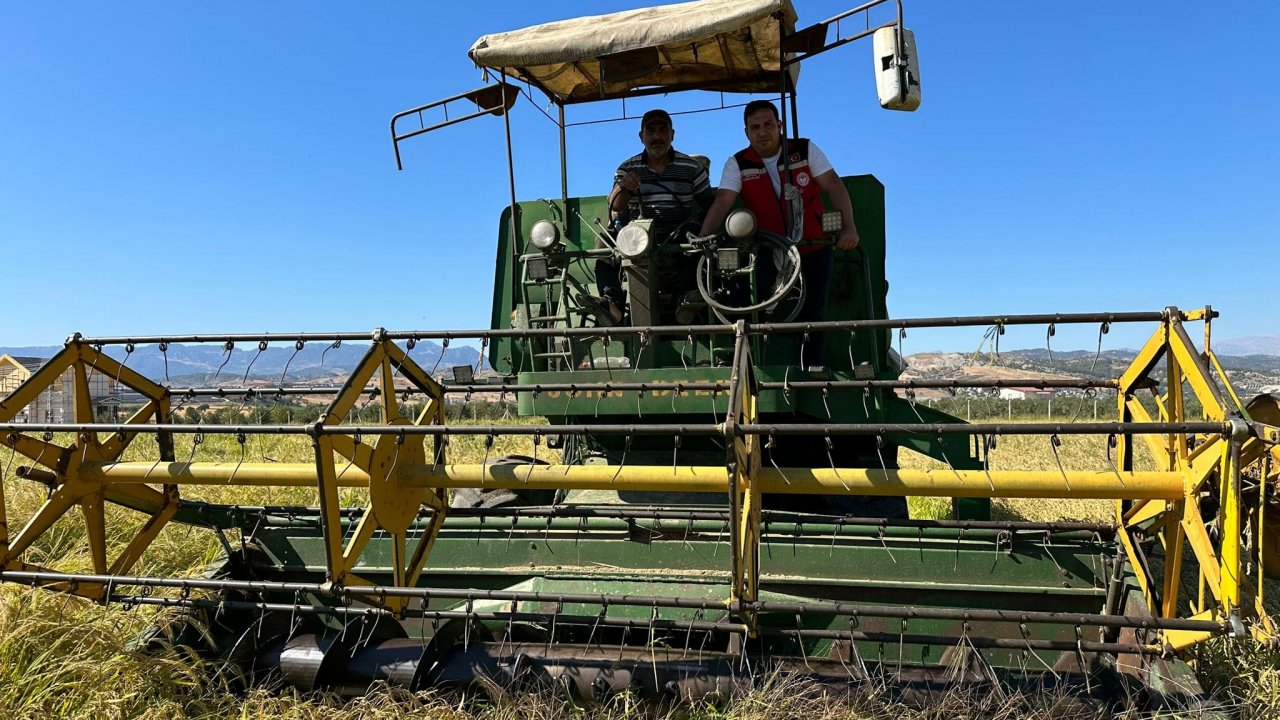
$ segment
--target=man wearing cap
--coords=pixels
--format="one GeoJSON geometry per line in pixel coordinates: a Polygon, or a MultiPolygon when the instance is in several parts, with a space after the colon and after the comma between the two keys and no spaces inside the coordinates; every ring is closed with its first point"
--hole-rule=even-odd
{"type": "MultiPolygon", "coordinates": [[[[851,250],[857,247],[859,240],[847,189],[822,151],[811,141],[799,138],[786,140],[787,154],[783,156],[783,135],[777,107],[766,99],[749,102],[744,111],[745,133],[750,145],[726,161],[715,199],[702,224],[700,234],[705,236],[719,229],[736,199],[741,195],[744,206],[755,214],[759,229],[801,241],[799,249],[806,292],[804,304],[795,318],[796,322],[822,321],[825,317],[828,290],[833,267],[833,251],[830,245],[804,243],[822,238],[823,191],[842,216],[842,229],[834,247],[841,250],[851,250]],[[789,201],[783,200],[786,185],[799,192],[798,204],[803,208],[797,225],[789,201]]],[[[825,344],[820,332],[804,345],[802,363],[807,367],[824,365],[825,344]]],[[[765,287],[770,287],[776,271],[771,262],[765,262],[763,276],[756,279],[765,287]]]]}
{"type": "MultiPolygon", "coordinates": [[[[675,150],[672,145],[675,133],[670,115],[665,110],[655,109],[643,114],[639,136],[645,150],[623,162],[617,169],[608,199],[610,212],[615,228],[642,217],[654,220],[651,236],[659,242],[710,207],[714,198],[706,166],[697,159],[675,150]]],[[[606,299],[614,322],[621,321],[626,300],[621,281],[621,267],[617,258],[600,258],[596,263],[597,285],[602,297],[606,299]]],[[[681,258],[665,259],[666,266],[658,270],[665,282],[662,290],[677,295],[694,287],[696,259],[681,258]]]]}

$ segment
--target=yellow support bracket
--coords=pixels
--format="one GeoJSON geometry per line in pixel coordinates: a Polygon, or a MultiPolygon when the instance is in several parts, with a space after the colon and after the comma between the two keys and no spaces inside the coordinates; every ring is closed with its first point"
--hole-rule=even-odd
{"type": "MultiPolygon", "coordinates": [[[[732,565],[733,581],[730,602],[753,602],[759,598],[759,555],[761,516],[760,450],[758,436],[737,434],[734,430],[738,424],[754,423],[758,417],[756,385],[743,323],[739,322],[735,346],[735,363],[730,385],[735,395],[730,404],[730,414],[725,423],[726,431],[733,443],[730,450],[733,470],[729,478],[730,499],[733,509],[732,518],[735,524],[732,565]]],[[[757,631],[754,614],[748,613],[744,617],[749,637],[755,637],[757,631]]]]}
{"type": "Polygon", "coordinates": [[[1181,370],[1184,377],[1201,404],[1206,417],[1211,420],[1221,421],[1225,419],[1227,410],[1225,399],[1210,376],[1204,361],[1196,351],[1184,328],[1178,320],[1170,323],[1169,349],[1181,370]]]}
{"type": "Polygon", "coordinates": [[[71,452],[68,448],[15,432],[10,432],[4,439],[4,444],[35,463],[56,471],[62,463],[65,454],[71,452]]]}
{"type": "MultiPolygon", "coordinates": [[[[1176,630],[1167,629],[1162,631],[1163,641],[1172,651],[1181,651],[1196,644],[1214,637],[1215,633],[1208,631],[1176,630]]],[[[1188,619],[1203,621],[1223,621],[1222,617],[1217,610],[1208,610],[1194,615],[1188,619]]]]}

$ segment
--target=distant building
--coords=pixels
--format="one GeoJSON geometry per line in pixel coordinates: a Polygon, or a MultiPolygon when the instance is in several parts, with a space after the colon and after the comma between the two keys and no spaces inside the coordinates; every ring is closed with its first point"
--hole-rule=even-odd
{"type": "Polygon", "coordinates": [[[1051,399],[1055,397],[1056,393],[1054,389],[1045,388],[1023,387],[1006,387],[999,390],[999,397],[1002,399],[1017,400],[1036,399],[1051,399]]]}
{"type": "MultiPolygon", "coordinates": [[[[74,398],[74,375],[72,369],[67,369],[56,382],[42,392],[15,416],[14,422],[39,423],[56,423],[71,422],[75,421],[74,398]]],[[[0,353],[0,398],[8,396],[47,362],[48,358],[20,357],[0,353]]],[[[89,376],[90,397],[96,414],[103,408],[118,402],[116,379],[90,369],[89,376]]]]}

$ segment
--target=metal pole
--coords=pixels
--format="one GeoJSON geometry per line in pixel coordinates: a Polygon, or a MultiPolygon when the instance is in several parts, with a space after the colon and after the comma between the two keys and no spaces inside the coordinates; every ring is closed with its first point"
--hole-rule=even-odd
{"type": "MultiPolygon", "coordinates": [[[[503,113],[507,160],[510,200],[510,237],[513,263],[511,270],[512,277],[511,282],[512,298],[519,298],[522,287],[518,281],[519,275],[516,268],[521,249],[517,239],[519,233],[518,212],[514,174],[514,164],[510,122],[510,111],[503,113]]],[[[503,77],[507,75],[504,67],[501,71],[503,77]]]]}
{"type": "Polygon", "coordinates": [[[560,149],[561,189],[562,211],[567,219],[567,202],[568,198],[567,183],[567,150],[565,116],[565,110],[562,104],[557,103],[558,113],[558,129],[560,149]]]}
{"type": "MultiPolygon", "coordinates": [[[[1185,473],[1166,471],[1062,471],[936,470],[845,468],[765,468],[759,469],[756,481],[761,493],[865,495],[873,496],[992,497],[1106,499],[1180,499],[1187,479],[1185,473]]],[[[641,491],[729,493],[731,477],[728,467],[614,466],[587,465],[565,466],[498,466],[490,464],[417,464],[396,468],[399,481],[407,487],[430,488],[605,489],[641,491]]],[[[106,464],[94,463],[83,466],[80,476],[94,482],[128,484],[160,483],[195,486],[315,487],[319,466],[305,463],[178,463],[130,462],[106,464]]],[[[336,488],[369,487],[369,474],[352,466],[333,478],[336,488]]]]}

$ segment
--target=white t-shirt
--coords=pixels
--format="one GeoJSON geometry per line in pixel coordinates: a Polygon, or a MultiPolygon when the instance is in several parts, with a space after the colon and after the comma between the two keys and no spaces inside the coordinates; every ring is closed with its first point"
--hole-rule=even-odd
{"type": "MultiPolygon", "coordinates": [[[[741,192],[741,174],[736,159],[731,156],[725,163],[718,189],[724,189],[736,192],[741,192]]],[[[834,169],[827,157],[814,142],[810,141],[809,146],[809,155],[810,175],[815,179],[821,175],[834,169]]],[[[775,194],[781,195],[781,184],[777,167],[781,152],[781,148],[778,153],[763,159],[767,171],[771,179],[775,194]]]]}

